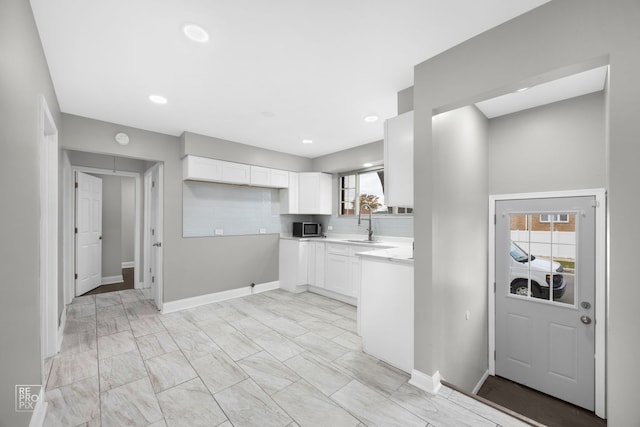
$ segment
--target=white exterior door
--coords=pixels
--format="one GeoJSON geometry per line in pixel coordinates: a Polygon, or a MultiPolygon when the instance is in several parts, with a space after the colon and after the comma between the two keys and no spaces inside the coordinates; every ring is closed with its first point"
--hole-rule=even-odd
{"type": "Polygon", "coordinates": [[[595,386],[595,197],[578,197],[496,201],[496,240],[495,244],[496,300],[496,374],[532,388],[590,410],[594,410],[595,386]]]}
{"type": "Polygon", "coordinates": [[[80,172],[76,172],[76,282],[75,294],[78,296],[90,291],[101,285],[102,239],[102,179],[80,172]]]}

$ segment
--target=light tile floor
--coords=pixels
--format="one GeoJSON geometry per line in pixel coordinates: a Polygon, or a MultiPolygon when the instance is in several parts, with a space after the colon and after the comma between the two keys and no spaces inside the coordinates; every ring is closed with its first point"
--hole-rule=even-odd
{"type": "Polygon", "coordinates": [[[311,293],[294,294],[277,290],[163,315],[156,310],[148,291],[126,290],[112,293],[76,298],[69,307],[61,352],[47,362],[48,378],[46,394],[49,405],[45,426],[328,426],[332,427],[347,426],[525,426],[522,422],[446,387],[435,397],[408,384],[408,375],[362,352],[361,338],[356,334],[356,310],[352,306],[311,293]]]}

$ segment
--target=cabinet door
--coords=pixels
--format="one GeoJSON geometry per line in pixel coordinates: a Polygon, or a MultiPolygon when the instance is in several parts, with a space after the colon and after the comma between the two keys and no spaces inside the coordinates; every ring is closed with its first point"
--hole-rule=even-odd
{"type": "Polygon", "coordinates": [[[385,171],[385,204],[389,206],[413,207],[413,112],[411,111],[385,121],[384,157],[385,171]]]}
{"type": "Polygon", "coordinates": [[[315,242],[309,242],[307,254],[307,258],[308,262],[307,267],[307,276],[309,285],[316,286],[316,273],[317,269],[316,262],[316,250],[317,248],[315,242]]]}
{"type": "Polygon", "coordinates": [[[250,166],[248,165],[241,164],[229,162],[222,162],[222,181],[230,183],[239,184],[250,184],[250,166]]]}
{"type": "Polygon", "coordinates": [[[323,173],[312,173],[299,173],[299,213],[304,214],[323,214],[330,215],[332,212],[332,179],[331,175],[323,173]]]}
{"type": "Polygon", "coordinates": [[[289,172],[283,170],[271,169],[271,187],[278,188],[289,188],[289,172]]]}
{"type": "Polygon", "coordinates": [[[359,299],[360,295],[361,269],[361,261],[358,256],[354,256],[349,258],[349,291],[348,295],[359,299]]]}
{"type": "Polygon", "coordinates": [[[319,242],[315,242],[315,286],[320,287],[325,287],[325,243],[319,242]]]}
{"type": "Polygon", "coordinates": [[[196,180],[216,182],[220,181],[222,178],[222,162],[218,160],[194,156],[186,156],[183,160],[183,180],[196,180]]]}
{"type": "Polygon", "coordinates": [[[288,172],[288,188],[280,190],[280,214],[299,214],[299,174],[295,172],[288,172]]]}
{"type": "Polygon", "coordinates": [[[349,272],[350,257],[328,253],[325,258],[326,262],[325,288],[332,291],[345,295],[351,295],[350,289],[351,287],[349,272]]]}
{"type": "Polygon", "coordinates": [[[251,185],[258,186],[262,186],[267,187],[271,185],[271,169],[257,166],[250,166],[250,181],[251,185]]]}

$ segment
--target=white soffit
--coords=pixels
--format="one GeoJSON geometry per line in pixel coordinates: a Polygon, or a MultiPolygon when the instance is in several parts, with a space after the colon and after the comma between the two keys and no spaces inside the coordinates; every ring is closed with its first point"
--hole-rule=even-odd
{"type": "Polygon", "coordinates": [[[607,75],[608,65],[597,68],[562,78],[549,82],[537,85],[521,92],[514,92],[477,103],[475,104],[489,119],[548,104],[603,90],[607,75]]]}

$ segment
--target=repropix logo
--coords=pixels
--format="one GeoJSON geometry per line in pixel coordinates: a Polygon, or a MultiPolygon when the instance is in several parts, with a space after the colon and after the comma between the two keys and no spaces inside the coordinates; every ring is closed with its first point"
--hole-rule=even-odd
{"type": "Polygon", "coordinates": [[[34,411],[38,402],[42,385],[15,385],[15,408],[16,412],[29,412],[34,411]]]}

